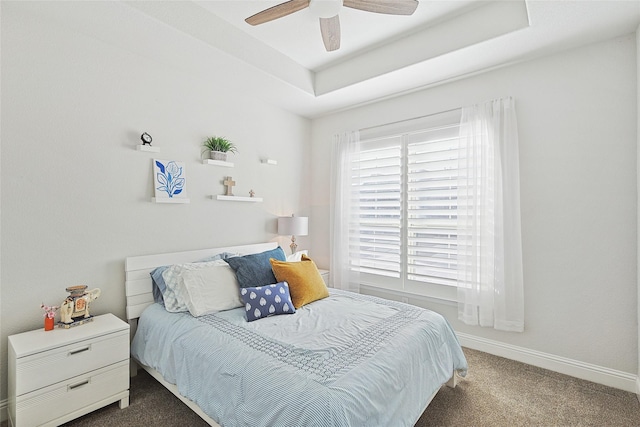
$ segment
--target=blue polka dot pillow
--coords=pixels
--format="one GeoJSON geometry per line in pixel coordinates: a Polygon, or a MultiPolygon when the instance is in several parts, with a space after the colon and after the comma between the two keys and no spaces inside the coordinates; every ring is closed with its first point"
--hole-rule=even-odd
{"type": "Polygon", "coordinates": [[[282,314],[292,314],[296,311],[292,302],[287,282],[281,282],[279,283],[256,287],[241,288],[240,292],[242,301],[244,302],[247,321],[251,322],[265,317],[282,314]]]}

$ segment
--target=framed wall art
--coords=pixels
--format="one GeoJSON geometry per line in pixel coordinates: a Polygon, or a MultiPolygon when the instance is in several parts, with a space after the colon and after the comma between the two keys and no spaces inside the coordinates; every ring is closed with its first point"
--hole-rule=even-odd
{"type": "Polygon", "coordinates": [[[186,169],[184,163],[179,161],[153,159],[154,188],[155,194],[155,202],[160,203],[189,203],[186,190],[187,190],[186,169]]]}

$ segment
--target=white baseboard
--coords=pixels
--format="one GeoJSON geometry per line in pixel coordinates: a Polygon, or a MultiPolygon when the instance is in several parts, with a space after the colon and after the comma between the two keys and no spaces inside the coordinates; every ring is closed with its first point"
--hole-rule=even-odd
{"type": "Polygon", "coordinates": [[[563,374],[612,387],[633,393],[640,394],[640,378],[636,375],[579,361],[495,341],[459,332],[456,333],[462,346],[514,360],[563,374]]]}

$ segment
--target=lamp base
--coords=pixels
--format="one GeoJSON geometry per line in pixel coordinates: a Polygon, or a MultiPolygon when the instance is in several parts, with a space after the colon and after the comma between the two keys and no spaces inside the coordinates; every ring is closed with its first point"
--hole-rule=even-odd
{"type": "Polygon", "coordinates": [[[292,235],[291,240],[290,249],[291,247],[291,254],[293,254],[296,252],[298,245],[294,242],[296,241],[295,236],[292,235]]]}

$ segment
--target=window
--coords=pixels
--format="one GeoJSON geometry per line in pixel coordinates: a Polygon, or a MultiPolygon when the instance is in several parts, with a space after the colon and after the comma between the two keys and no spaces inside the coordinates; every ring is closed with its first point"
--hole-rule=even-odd
{"type": "Polygon", "coordinates": [[[333,167],[333,206],[331,220],[332,274],[338,287],[357,291],[362,285],[375,286],[457,303],[459,319],[467,324],[493,327],[500,330],[522,331],[524,327],[522,240],[520,225],[519,166],[517,122],[513,98],[503,98],[432,116],[339,135],[334,138],[335,156],[333,167]]]}
{"type": "Polygon", "coordinates": [[[361,132],[359,156],[352,162],[354,211],[359,220],[359,228],[350,230],[350,251],[354,262],[352,267],[360,272],[361,283],[386,288],[452,300],[455,299],[457,270],[457,192],[458,142],[460,111],[451,112],[414,121],[392,125],[361,132]]]}

